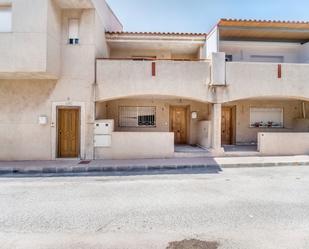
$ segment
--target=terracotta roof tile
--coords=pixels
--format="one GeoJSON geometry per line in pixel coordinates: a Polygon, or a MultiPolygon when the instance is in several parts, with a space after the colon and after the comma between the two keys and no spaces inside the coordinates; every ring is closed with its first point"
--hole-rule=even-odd
{"type": "Polygon", "coordinates": [[[309,24],[309,21],[298,21],[280,20],[269,20],[251,19],[235,19],[223,18],[219,21],[234,22],[250,22],[267,23],[276,23],[281,24],[279,23],[290,24],[309,24]]]}
{"type": "Polygon", "coordinates": [[[177,32],[133,32],[123,31],[119,32],[115,31],[108,31],[105,33],[110,34],[119,34],[136,35],[165,35],[188,36],[205,36],[208,34],[204,33],[195,33],[177,32]]]}

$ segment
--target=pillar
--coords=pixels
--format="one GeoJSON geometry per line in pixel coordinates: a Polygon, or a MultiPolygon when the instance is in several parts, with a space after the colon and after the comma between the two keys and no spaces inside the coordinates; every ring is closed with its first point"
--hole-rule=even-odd
{"type": "Polygon", "coordinates": [[[211,114],[212,120],[212,130],[211,134],[212,138],[211,140],[212,142],[211,147],[214,152],[218,153],[223,152],[223,148],[221,146],[221,108],[222,108],[221,104],[212,104],[212,116],[211,114]]]}

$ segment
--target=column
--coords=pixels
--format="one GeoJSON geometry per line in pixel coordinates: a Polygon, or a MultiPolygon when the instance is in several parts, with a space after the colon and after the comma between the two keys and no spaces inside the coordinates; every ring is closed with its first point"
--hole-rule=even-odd
{"type": "Polygon", "coordinates": [[[212,104],[212,133],[211,131],[212,142],[211,147],[214,152],[223,152],[223,148],[221,146],[221,108],[222,108],[221,104],[212,104]]]}

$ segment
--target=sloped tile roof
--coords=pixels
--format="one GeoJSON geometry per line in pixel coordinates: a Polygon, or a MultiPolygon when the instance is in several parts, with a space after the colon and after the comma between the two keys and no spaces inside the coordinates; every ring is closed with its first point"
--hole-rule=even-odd
{"type": "Polygon", "coordinates": [[[205,36],[208,34],[204,33],[195,33],[177,32],[136,32],[120,31],[122,32],[116,31],[108,31],[105,33],[110,34],[116,34],[133,35],[157,35],[170,36],[168,35],[175,36],[205,36]]]}

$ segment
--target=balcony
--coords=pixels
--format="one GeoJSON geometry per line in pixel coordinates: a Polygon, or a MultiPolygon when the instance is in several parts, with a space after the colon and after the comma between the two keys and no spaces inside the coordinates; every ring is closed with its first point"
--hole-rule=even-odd
{"type": "Polygon", "coordinates": [[[308,98],[309,94],[309,64],[285,63],[280,64],[274,63],[237,62],[226,62],[226,83],[228,87],[227,93],[224,97],[223,101],[230,101],[234,100],[259,97],[298,98],[308,98]]]}
{"type": "Polygon", "coordinates": [[[205,60],[199,61],[147,60],[115,59],[98,59],[96,68],[97,72],[97,81],[96,100],[101,101],[132,96],[155,95],[175,96],[183,98],[187,98],[202,101],[208,101],[210,97],[207,90],[210,79],[210,62],[205,60]]]}
{"type": "Polygon", "coordinates": [[[16,33],[13,32],[9,33],[0,33],[0,79],[57,79],[58,77],[56,70],[54,70],[56,64],[58,63],[54,58],[55,51],[48,51],[46,39],[46,34],[42,33],[16,33]]]}

